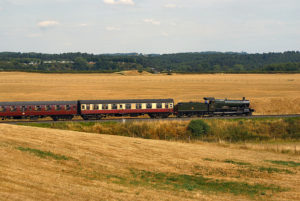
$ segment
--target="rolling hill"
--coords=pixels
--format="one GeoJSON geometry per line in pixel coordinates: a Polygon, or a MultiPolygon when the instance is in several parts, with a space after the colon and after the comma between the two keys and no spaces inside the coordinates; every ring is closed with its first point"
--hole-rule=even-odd
{"type": "Polygon", "coordinates": [[[223,146],[207,143],[188,143],[148,140],[100,134],[95,134],[42,128],[38,128],[1,124],[0,129],[0,200],[254,200],[258,199],[269,200],[300,200],[300,194],[299,183],[300,179],[299,164],[299,155],[282,154],[223,146]]]}

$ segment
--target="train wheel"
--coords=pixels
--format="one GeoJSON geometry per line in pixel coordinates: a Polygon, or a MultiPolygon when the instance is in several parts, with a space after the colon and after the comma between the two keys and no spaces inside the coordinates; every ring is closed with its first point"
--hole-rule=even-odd
{"type": "Polygon", "coordinates": [[[89,120],[88,116],[83,115],[83,117],[82,115],[83,120],[89,120]]]}
{"type": "Polygon", "coordinates": [[[66,116],[65,119],[68,120],[72,120],[74,116],[72,115],[68,116],[66,116]]]}
{"type": "Polygon", "coordinates": [[[31,115],[30,120],[38,120],[38,116],[32,116],[31,115]]]}
{"type": "Polygon", "coordinates": [[[154,114],[149,114],[147,115],[151,118],[156,118],[156,115],[154,114]]]}
{"type": "Polygon", "coordinates": [[[50,117],[54,120],[52,121],[57,121],[59,118],[56,116],[55,116],[50,117]]]}
{"type": "Polygon", "coordinates": [[[164,118],[168,118],[170,114],[165,114],[161,117],[164,118]]]}

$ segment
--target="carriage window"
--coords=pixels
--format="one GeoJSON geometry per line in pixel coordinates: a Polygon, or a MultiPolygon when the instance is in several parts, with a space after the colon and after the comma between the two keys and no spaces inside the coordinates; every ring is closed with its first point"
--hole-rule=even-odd
{"type": "Polygon", "coordinates": [[[93,106],[94,110],[99,110],[99,105],[98,104],[94,104],[93,106]]]}
{"type": "Polygon", "coordinates": [[[112,109],[117,109],[117,104],[112,104],[112,109]]]}
{"type": "Polygon", "coordinates": [[[170,108],[173,108],[173,104],[171,102],[170,104],[170,108]]]}
{"type": "Polygon", "coordinates": [[[66,105],[66,110],[69,110],[67,111],[71,110],[71,106],[70,105],[66,105]]]}
{"type": "Polygon", "coordinates": [[[90,110],[90,105],[88,103],[86,106],[86,110],[90,110]]]}
{"type": "Polygon", "coordinates": [[[157,107],[158,109],[162,108],[162,103],[157,103],[157,107]]]}
{"type": "Polygon", "coordinates": [[[5,112],[6,110],[5,106],[0,106],[0,112],[5,112]]]}
{"type": "Polygon", "coordinates": [[[127,109],[131,109],[131,104],[126,104],[125,107],[127,109]]]}
{"type": "Polygon", "coordinates": [[[10,109],[13,113],[14,110],[15,112],[17,108],[15,107],[17,106],[11,106],[10,109]]]}
{"type": "Polygon", "coordinates": [[[26,106],[22,106],[21,111],[22,109],[22,113],[23,112],[27,111],[27,107],[26,106]]]}
{"type": "Polygon", "coordinates": [[[103,110],[107,110],[108,108],[108,104],[103,104],[102,107],[103,110]]]}
{"type": "Polygon", "coordinates": [[[35,106],[35,111],[41,111],[41,106],[35,106]]]}
{"type": "Polygon", "coordinates": [[[119,106],[120,109],[123,109],[123,105],[121,103],[119,106]]]}
{"type": "Polygon", "coordinates": [[[85,110],[85,105],[81,105],[81,109],[84,110],[85,110]]]}
{"type": "Polygon", "coordinates": [[[45,108],[46,112],[47,111],[51,110],[51,105],[46,105],[45,108]]]}
{"type": "Polygon", "coordinates": [[[60,109],[61,111],[61,106],[60,105],[56,105],[55,108],[55,110],[59,111],[60,109]]]}
{"type": "Polygon", "coordinates": [[[74,104],[73,106],[73,110],[76,110],[76,106],[74,104]]]}
{"type": "Polygon", "coordinates": [[[148,109],[152,109],[152,103],[147,103],[146,108],[148,109]]]}
{"type": "Polygon", "coordinates": [[[137,105],[136,103],[136,109],[142,109],[142,104],[138,103],[137,105]]]}
{"type": "Polygon", "coordinates": [[[169,104],[167,103],[165,103],[165,107],[166,109],[169,108],[169,104]]]}

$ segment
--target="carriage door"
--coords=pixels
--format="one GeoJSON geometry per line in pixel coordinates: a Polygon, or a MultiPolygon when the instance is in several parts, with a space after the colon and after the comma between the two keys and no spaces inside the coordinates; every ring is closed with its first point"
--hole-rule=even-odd
{"type": "Polygon", "coordinates": [[[22,115],[25,115],[26,107],[27,106],[22,106],[21,109],[22,115]]]}

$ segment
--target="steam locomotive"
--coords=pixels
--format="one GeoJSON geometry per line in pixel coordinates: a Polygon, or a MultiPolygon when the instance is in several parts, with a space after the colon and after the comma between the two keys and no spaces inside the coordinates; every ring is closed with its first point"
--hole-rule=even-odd
{"type": "Polygon", "coordinates": [[[2,120],[7,119],[27,119],[25,118],[36,120],[40,118],[51,117],[54,121],[61,120],[70,120],[77,116],[81,116],[84,120],[101,119],[107,117],[122,117],[126,116],[135,117],[147,115],[151,118],[166,118],[172,115],[179,117],[207,116],[228,115],[251,115],[255,111],[250,106],[250,101],[244,98],[240,100],[216,99],[212,97],[205,97],[203,102],[180,102],[175,105],[173,99],[140,99],[118,100],[88,100],[66,101],[45,101],[23,102],[0,102],[0,117],[2,120]]]}

